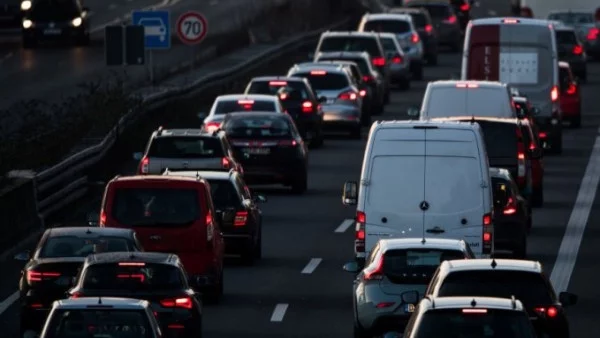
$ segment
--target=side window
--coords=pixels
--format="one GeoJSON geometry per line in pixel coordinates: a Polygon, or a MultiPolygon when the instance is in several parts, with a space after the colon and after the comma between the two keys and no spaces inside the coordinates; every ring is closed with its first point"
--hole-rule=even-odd
{"type": "Polygon", "coordinates": [[[374,247],[365,263],[366,263],[367,266],[371,264],[377,256],[380,250],[380,245],[378,244],[374,247]]]}

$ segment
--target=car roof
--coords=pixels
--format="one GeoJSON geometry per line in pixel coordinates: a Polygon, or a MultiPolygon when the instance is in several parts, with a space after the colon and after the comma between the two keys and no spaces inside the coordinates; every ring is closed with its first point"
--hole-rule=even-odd
{"type": "Polygon", "coordinates": [[[481,297],[434,297],[426,296],[419,304],[420,311],[424,312],[426,311],[440,309],[452,309],[475,308],[482,308],[503,310],[524,311],[524,306],[520,301],[514,298],[511,299],[507,298],[481,297]]]}
{"type": "Polygon", "coordinates": [[[559,60],[558,65],[561,68],[570,68],[570,64],[568,62],[560,61],[559,60]]]}
{"type": "Polygon", "coordinates": [[[364,37],[376,37],[376,33],[370,32],[349,31],[327,31],[323,33],[322,32],[322,37],[339,36],[364,37]]]}
{"type": "Polygon", "coordinates": [[[331,51],[329,52],[321,52],[317,53],[317,56],[328,57],[345,57],[364,58],[369,59],[370,57],[368,53],[364,51],[331,51]]]}
{"type": "Polygon", "coordinates": [[[482,88],[506,88],[507,84],[500,82],[496,81],[470,80],[438,80],[429,82],[428,86],[437,87],[457,87],[457,85],[475,85],[482,88]]]}
{"type": "Polygon", "coordinates": [[[134,230],[130,229],[117,228],[107,227],[91,227],[63,227],[47,229],[45,232],[49,237],[66,236],[75,236],[83,238],[95,238],[101,236],[130,237],[134,234],[134,230]]]}
{"type": "Polygon", "coordinates": [[[387,38],[396,39],[396,34],[388,32],[381,32],[377,33],[380,37],[381,38],[387,38]]]}
{"type": "Polygon", "coordinates": [[[202,170],[196,171],[170,171],[168,170],[163,173],[163,175],[181,176],[190,177],[200,177],[207,180],[229,180],[234,172],[233,170],[227,171],[200,171],[202,170]]]}
{"type": "Polygon", "coordinates": [[[557,31],[569,31],[574,33],[575,31],[573,27],[567,25],[560,21],[554,20],[548,20],[554,25],[554,29],[557,31]]]}
{"type": "Polygon", "coordinates": [[[111,180],[111,184],[113,182],[154,182],[158,181],[163,182],[168,181],[193,182],[199,182],[203,181],[195,178],[183,177],[168,177],[160,175],[134,175],[130,176],[117,176],[111,180]]]}
{"type": "Polygon", "coordinates": [[[446,6],[450,7],[451,5],[449,1],[437,0],[414,0],[412,1],[411,1],[406,4],[408,6],[417,5],[429,5],[446,6]]]}
{"type": "Polygon", "coordinates": [[[412,21],[412,17],[408,14],[396,13],[380,13],[372,14],[368,13],[363,16],[363,19],[366,19],[366,21],[373,20],[391,20],[408,21],[412,21]]]}
{"type": "Polygon", "coordinates": [[[512,180],[512,178],[508,169],[504,168],[490,167],[489,169],[490,177],[498,178],[502,178],[508,180],[512,180]]]}
{"type": "Polygon", "coordinates": [[[388,250],[403,249],[431,248],[442,249],[466,250],[466,244],[464,240],[452,239],[424,238],[393,238],[391,239],[383,239],[379,240],[380,246],[383,252],[388,250]]]}
{"type": "Polygon", "coordinates": [[[160,133],[157,132],[156,137],[203,137],[212,138],[216,136],[212,133],[208,133],[201,129],[160,129],[160,133]]]}
{"type": "Polygon", "coordinates": [[[356,62],[349,60],[322,60],[324,61],[319,61],[319,63],[331,64],[335,64],[348,65],[358,66],[356,62]]]}
{"type": "Polygon", "coordinates": [[[445,275],[453,272],[462,271],[481,271],[486,270],[490,271],[494,270],[509,271],[520,271],[541,274],[542,272],[542,266],[540,262],[528,260],[506,259],[473,259],[469,260],[450,260],[442,262],[439,267],[440,274],[445,275]]]}
{"type": "Polygon", "coordinates": [[[426,11],[424,8],[414,7],[393,7],[389,9],[390,14],[391,13],[397,14],[404,13],[426,13],[426,11]]]}
{"type": "Polygon", "coordinates": [[[290,120],[291,119],[288,114],[278,112],[268,111],[235,111],[227,114],[227,119],[235,118],[252,117],[274,117],[279,118],[286,119],[290,120]]]}
{"type": "Polygon", "coordinates": [[[442,122],[451,121],[455,121],[468,122],[474,120],[475,122],[479,121],[492,122],[502,123],[515,124],[515,125],[523,122],[523,121],[517,118],[507,117],[494,117],[472,116],[452,116],[448,117],[435,117],[430,119],[433,121],[438,121],[442,122]]]}
{"type": "Polygon", "coordinates": [[[258,76],[260,77],[255,77],[251,79],[251,82],[258,81],[293,81],[304,82],[306,78],[298,77],[278,76],[258,76]]]}
{"type": "Polygon", "coordinates": [[[395,129],[402,128],[406,129],[413,128],[432,127],[434,126],[440,129],[460,129],[467,130],[480,129],[480,125],[461,121],[446,121],[426,120],[422,121],[416,120],[395,120],[391,121],[376,121],[375,128],[378,129],[395,129]]]}
{"type": "Polygon", "coordinates": [[[81,309],[82,310],[90,308],[88,307],[93,307],[97,309],[111,307],[120,309],[135,310],[142,310],[150,307],[149,302],[145,300],[125,298],[109,297],[83,297],[79,298],[74,298],[58,300],[54,302],[54,308],[57,309],[77,310],[81,309]]]}
{"type": "Polygon", "coordinates": [[[86,259],[86,265],[93,264],[128,262],[133,262],[161,264],[176,265],[180,261],[177,255],[171,253],[149,252],[107,252],[105,253],[90,254],[86,259]]]}
{"type": "Polygon", "coordinates": [[[333,73],[341,74],[345,72],[342,65],[337,64],[333,63],[311,62],[302,63],[296,64],[291,68],[298,71],[324,70],[333,73]]]}
{"type": "Polygon", "coordinates": [[[516,20],[522,25],[526,25],[543,26],[547,27],[549,23],[548,20],[542,19],[538,19],[518,17],[494,17],[492,18],[483,18],[471,20],[472,25],[488,25],[501,24],[505,24],[503,20],[510,19],[516,20]]]}
{"type": "Polygon", "coordinates": [[[215,102],[224,101],[247,100],[255,100],[274,101],[278,100],[278,97],[276,96],[261,94],[225,94],[227,95],[222,95],[218,96],[215,100],[215,102]]]}

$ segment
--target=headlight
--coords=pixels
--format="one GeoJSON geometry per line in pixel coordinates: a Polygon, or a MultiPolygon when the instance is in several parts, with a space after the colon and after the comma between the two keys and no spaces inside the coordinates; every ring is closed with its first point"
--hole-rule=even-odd
{"type": "Polygon", "coordinates": [[[78,18],[73,19],[71,23],[74,27],[79,27],[82,23],[82,18],[80,17],[76,17],[78,18]]]}
{"type": "Polygon", "coordinates": [[[25,0],[23,1],[22,1],[20,6],[21,10],[26,11],[30,9],[32,5],[32,2],[29,0],[25,0]]]}
{"type": "Polygon", "coordinates": [[[25,19],[27,20],[23,20],[22,25],[24,29],[28,29],[32,27],[33,26],[33,22],[31,20],[25,19]]]}

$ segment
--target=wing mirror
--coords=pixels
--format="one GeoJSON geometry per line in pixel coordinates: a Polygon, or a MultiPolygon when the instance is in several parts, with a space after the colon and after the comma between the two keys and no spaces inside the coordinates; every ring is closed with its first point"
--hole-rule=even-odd
{"type": "Polygon", "coordinates": [[[415,304],[419,302],[419,292],[415,290],[411,290],[413,291],[408,291],[401,294],[401,298],[403,303],[406,304],[415,304]]]}
{"type": "Polygon", "coordinates": [[[269,200],[268,199],[265,195],[261,194],[254,194],[253,198],[254,202],[261,203],[265,203],[269,200]]]}
{"type": "Polygon", "coordinates": [[[133,153],[132,157],[134,160],[139,161],[143,158],[143,153],[141,152],[137,152],[133,153]]]}
{"type": "Polygon", "coordinates": [[[532,159],[539,159],[543,157],[543,151],[541,147],[537,147],[535,148],[530,150],[530,154],[532,159]]]}
{"type": "Polygon", "coordinates": [[[409,107],[407,110],[407,115],[410,117],[418,117],[420,114],[419,108],[412,106],[414,107],[409,107]]]}
{"type": "Polygon", "coordinates": [[[493,193],[493,197],[495,204],[499,206],[503,206],[507,204],[508,200],[508,196],[507,185],[503,183],[499,183],[494,186],[493,193]]]}
{"type": "Polygon", "coordinates": [[[355,205],[357,204],[358,194],[358,186],[357,182],[353,181],[348,181],[344,183],[342,202],[345,205],[355,205]]]}
{"type": "Polygon", "coordinates": [[[325,103],[327,102],[327,98],[323,96],[322,96],[318,98],[318,102],[321,103],[325,103]]]}
{"type": "Polygon", "coordinates": [[[566,292],[561,292],[559,295],[559,301],[563,307],[567,307],[572,305],[576,305],[578,300],[578,296],[572,293],[566,292]]]}
{"type": "Polygon", "coordinates": [[[29,261],[31,257],[31,252],[28,250],[17,254],[14,256],[14,260],[21,261],[29,261]]]}
{"type": "Polygon", "coordinates": [[[355,261],[350,261],[343,265],[343,270],[347,272],[353,273],[357,273],[360,271],[360,267],[358,263],[355,261]]]}

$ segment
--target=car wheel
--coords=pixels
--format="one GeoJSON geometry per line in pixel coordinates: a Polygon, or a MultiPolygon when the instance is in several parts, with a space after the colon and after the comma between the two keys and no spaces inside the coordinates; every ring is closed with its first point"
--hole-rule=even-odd
{"type": "Polygon", "coordinates": [[[535,189],[533,189],[532,200],[532,206],[538,208],[538,207],[542,207],[544,203],[543,186],[542,184],[539,188],[535,189]]]}
{"type": "Polygon", "coordinates": [[[307,174],[305,173],[299,178],[295,179],[291,186],[291,189],[294,194],[303,194],[307,189],[307,174]]]}

